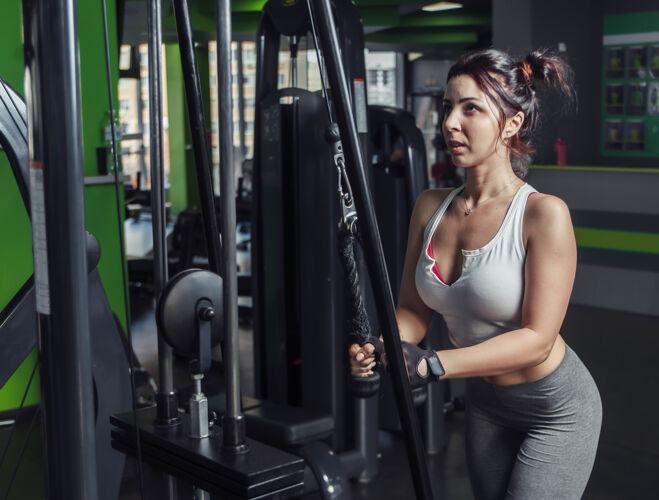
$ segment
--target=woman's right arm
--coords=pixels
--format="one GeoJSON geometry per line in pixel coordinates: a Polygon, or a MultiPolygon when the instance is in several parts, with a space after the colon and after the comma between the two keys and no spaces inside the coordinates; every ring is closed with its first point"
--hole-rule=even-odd
{"type": "MultiPolygon", "coordinates": [[[[415,274],[416,264],[422,249],[424,230],[428,222],[450,189],[436,189],[423,192],[417,200],[410,221],[407,246],[396,313],[397,321],[401,339],[415,344],[421,341],[425,335],[428,324],[432,316],[432,310],[425,305],[418,294],[415,283],[415,274]]],[[[374,364],[373,347],[370,343],[361,347],[357,344],[353,344],[349,350],[352,376],[367,376],[371,374],[374,364]]]]}
{"type": "Polygon", "coordinates": [[[401,340],[417,344],[424,338],[428,324],[432,316],[432,310],[423,302],[418,293],[415,282],[416,265],[422,250],[424,230],[436,209],[449,191],[443,190],[429,190],[422,193],[415,204],[409,226],[407,247],[402,275],[396,314],[401,340]]]}

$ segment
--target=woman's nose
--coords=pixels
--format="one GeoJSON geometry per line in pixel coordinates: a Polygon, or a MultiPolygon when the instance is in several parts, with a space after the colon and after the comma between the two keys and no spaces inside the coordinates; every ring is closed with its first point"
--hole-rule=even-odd
{"type": "Polygon", "coordinates": [[[446,131],[459,129],[459,122],[455,108],[446,113],[444,116],[443,124],[446,131]]]}

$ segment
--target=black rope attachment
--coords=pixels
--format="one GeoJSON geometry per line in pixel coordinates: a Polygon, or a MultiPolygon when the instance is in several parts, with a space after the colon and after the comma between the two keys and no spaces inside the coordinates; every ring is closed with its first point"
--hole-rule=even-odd
{"type": "MultiPolygon", "coordinates": [[[[350,337],[361,346],[367,343],[373,344],[375,348],[376,368],[380,366],[380,358],[382,351],[382,342],[376,337],[372,335],[370,324],[359,282],[359,277],[355,255],[355,242],[359,243],[358,219],[351,188],[345,166],[345,160],[337,123],[330,123],[326,133],[326,138],[332,149],[333,161],[337,169],[338,177],[337,192],[342,211],[342,215],[339,224],[339,251],[346,278],[347,289],[351,306],[350,337]]],[[[372,375],[365,377],[351,377],[351,390],[354,396],[362,398],[369,398],[378,391],[380,383],[380,374],[375,370],[372,375]]]]}

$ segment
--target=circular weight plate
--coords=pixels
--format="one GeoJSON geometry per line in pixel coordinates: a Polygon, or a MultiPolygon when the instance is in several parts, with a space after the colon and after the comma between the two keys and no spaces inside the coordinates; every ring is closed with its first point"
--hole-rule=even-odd
{"type": "Polygon", "coordinates": [[[156,316],[160,332],[167,343],[183,355],[192,358],[197,358],[195,336],[197,326],[196,307],[199,300],[206,299],[211,301],[215,310],[215,316],[211,322],[212,334],[212,345],[216,345],[222,340],[223,310],[223,286],[222,278],[213,272],[197,269],[188,269],[177,274],[169,280],[158,302],[156,316]]]}

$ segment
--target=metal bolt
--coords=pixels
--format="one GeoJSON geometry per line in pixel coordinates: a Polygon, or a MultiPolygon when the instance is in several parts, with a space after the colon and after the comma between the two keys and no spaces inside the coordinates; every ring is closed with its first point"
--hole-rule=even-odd
{"type": "Polygon", "coordinates": [[[202,308],[199,312],[200,319],[208,321],[212,320],[215,316],[215,312],[214,308],[210,307],[202,308]]]}

